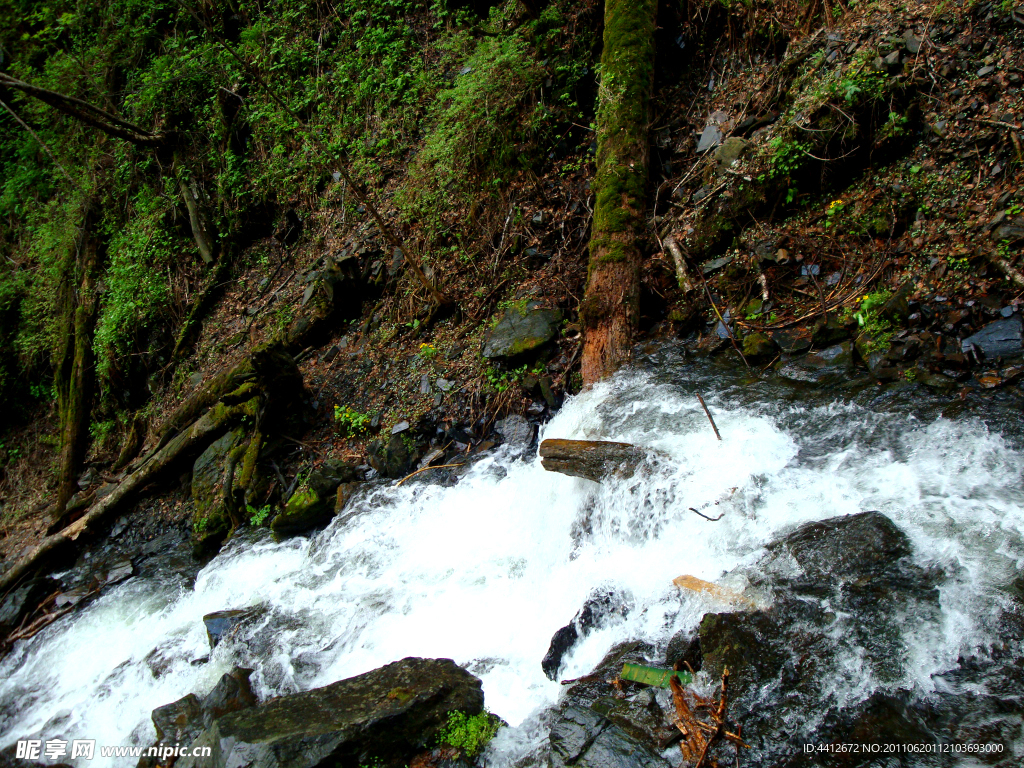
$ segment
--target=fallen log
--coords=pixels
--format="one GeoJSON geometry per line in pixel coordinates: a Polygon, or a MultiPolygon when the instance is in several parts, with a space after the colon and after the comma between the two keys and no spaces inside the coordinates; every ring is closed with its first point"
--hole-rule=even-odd
{"type": "Polygon", "coordinates": [[[627,477],[632,475],[649,454],[645,449],[627,443],[604,441],[593,441],[558,439],[545,439],[540,446],[539,453],[544,469],[590,480],[600,482],[608,475],[627,477]]]}
{"type": "MultiPolygon", "coordinates": [[[[48,555],[60,546],[74,542],[94,523],[99,521],[129,497],[155,480],[161,472],[183,453],[190,452],[204,445],[244,415],[251,412],[250,400],[232,406],[216,405],[190,426],[175,436],[123,481],[109,494],[93,505],[83,517],[55,533],[46,537],[23,557],[12,565],[0,578],[0,594],[4,593],[24,575],[33,569],[48,555]]],[[[250,390],[252,399],[259,393],[253,386],[250,390]]]]}

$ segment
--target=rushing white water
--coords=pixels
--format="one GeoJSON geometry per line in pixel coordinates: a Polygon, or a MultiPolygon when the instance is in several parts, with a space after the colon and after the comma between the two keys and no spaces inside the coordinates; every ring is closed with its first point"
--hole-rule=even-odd
{"type": "Polygon", "coordinates": [[[885,513],[911,537],[917,561],[948,574],[941,591],[941,622],[907,630],[911,657],[901,684],[929,690],[931,674],[954,667],[959,654],[987,641],[993,617],[1008,599],[1000,589],[1024,564],[1023,453],[977,419],[922,418],[836,400],[787,402],[733,385],[706,394],[723,438],[716,440],[687,380],[664,373],[624,375],[569,402],[544,429],[544,436],[623,440],[656,449],[666,456],[632,478],[597,484],[546,472],[533,456],[517,457],[502,449],[478,463],[452,488],[426,485],[382,486],[360,502],[362,513],[313,537],[279,543],[248,535],[228,544],[189,587],[173,576],[130,579],[78,613],[21,644],[0,664],[0,746],[25,738],[96,739],[99,745],[142,745],[154,740],[149,711],[193,691],[203,695],[235,663],[255,668],[253,682],[261,697],[321,686],[406,656],[451,657],[483,679],[487,706],[515,727],[499,739],[494,762],[531,742],[530,714],[556,701],[562,687],[544,677],[540,664],[554,631],[568,622],[595,588],[613,589],[632,601],[629,615],[585,638],[568,656],[563,677],[585,674],[617,641],[642,638],[662,646],[675,631],[695,626],[712,604],[671,585],[681,573],[709,580],[757,561],[766,543],[804,522],[875,508],[885,513]],[[266,610],[248,629],[217,647],[207,664],[191,664],[209,651],[201,616],[212,611],[260,604],[266,610]],[[690,511],[691,507],[723,518],[711,523],[690,511]]]}

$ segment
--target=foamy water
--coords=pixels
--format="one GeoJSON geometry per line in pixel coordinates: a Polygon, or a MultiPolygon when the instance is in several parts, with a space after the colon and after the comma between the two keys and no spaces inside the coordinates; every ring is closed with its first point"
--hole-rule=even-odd
{"type": "MultiPolygon", "coordinates": [[[[193,691],[203,696],[233,664],[253,667],[253,683],[261,698],[321,686],[407,656],[451,657],[483,679],[487,707],[514,726],[500,737],[490,759],[499,764],[544,737],[531,716],[556,701],[563,687],[545,678],[540,665],[553,633],[568,622],[595,589],[614,590],[633,606],[626,617],[589,635],[567,656],[562,677],[582,676],[619,640],[643,639],[663,647],[674,632],[696,625],[711,604],[673,586],[672,579],[684,573],[712,581],[757,561],[765,544],[804,522],[876,508],[890,517],[913,541],[916,561],[948,574],[941,591],[941,620],[905,630],[910,659],[898,684],[928,690],[933,673],[953,668],[959,654],[987,641],[992,620],[1008,599],[1000,588],[1024,565],[1023,454],[977,419],[922,418],[839,401],[787,402],[730,385],[704,391],[723,438],[717,441],[693,393],[693,381],[662,374],[626,374],[573,400],[544,428],[542,436],[621,440],[656,449],[663,455],[632,478],[597,484],[544,471],[536,458],[500,450],[478,463],[453,487],[418,485],[380,488],[359,503],[363,513],[314,536],[279,543],[247,536],[228,544],[189,587],[169,575],[164,580],[132,578],[84,609],[18,646],[0,665],[0,746],[24,738],[92,738],[105,745],[148,744],[155,739],[149,711],[193,691]],[[246,631],[219,645],[205,665],[190,663],[210,652],[201,618],[210,611],[259,605],[266,610],[246,631]],[[712,523],[692,513],[691,507],[722,519],[712,523]]],[[[862,679],[846,697],[860,699],[878,682],[862,679]]]]}

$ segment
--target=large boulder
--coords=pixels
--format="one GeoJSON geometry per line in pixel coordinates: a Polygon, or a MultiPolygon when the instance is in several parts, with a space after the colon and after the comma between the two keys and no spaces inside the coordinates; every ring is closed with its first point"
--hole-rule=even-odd
{"type": "MultiPolygon", "coordinates": [[[[849,691],[898,688],[905,679],[911,663],[911,642],[905,632],[939,622],[939,596],[935,576],[913,563],[910,539],[890,520],[879,512],[866,512],[808,524],[768,546],[766,555],[749,576],[754,586],[774,593],[774,602],[768,610],[742,613],[713,613],[705,615],[698,630],[703,673],[715,681],[727,667],[730,672],[730,716],[743,725],[743,736],[753,747],[743,765],[778,765],[793,757],[793,744],[850,741],[862,726],[861,715],[872,710],[869,703],[846,699],[849,691]]],[[[896,719],[891,728],[881,723],[873,737],[903,741],[896,719]]],[[[911,697],[904,691],[903,707],[911,697]]]]}
{"type": "Polygon", "coordinates": [[[448,659],[407,658],[370,672],[309,691],[278,697],[256,706],[220,717],[193,742],[193,747],[211,747],[211,756],[179,758],[175,768],[311,768],[322,765],[405,764],[415,752],[432,745],[451,712],[460,711],[473,716],[483,710],[483,694],[480,680],[448,659]]]}
{"type": "MultiPolygon", "coordinates": [[[[248,678],[253,670],[235,666],[229,673],[224,674],[210,693],[201,700],[196,695],[191,693],[176,701],[153,710],[152,719],[158,740],[151,746],[167,748],[169,753],[175,746],[188,746],[217,719],[229,713],[252,707],[257,703],[248,678]]],[[[138,764],[138,768],[155,768],[161,764],[159,756],[143,755],[138,764]]]]}
{"type": "Polygon", "coordinates": [[[1007,318],[1000,319],[985,326],[976,333],[961,342],[963,353],[979,352],[988,360],[999,358],[1019,357],[1024,351],[1024,326],[1019,316],[1015,315],[1007,318]]]}
{"type": "Polygon", "coordinates": [[[483,342],[482,354],[486,358],[514,358],[537,349],[554,338],[558,331],[563,316],[559,310],[542,308],[540,304],[532,303],[524,306],[509,308],[496,323],[483,342]]]}

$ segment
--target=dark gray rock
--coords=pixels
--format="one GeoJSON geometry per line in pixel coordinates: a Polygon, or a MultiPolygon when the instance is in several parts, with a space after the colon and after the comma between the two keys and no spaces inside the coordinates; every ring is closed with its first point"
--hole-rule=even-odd
{"type": "Polygon", "coordinates": [[[211,747],[212,756],[181,758],[175,768],[218,768],[252,766],[262,768],[310,768],[323,765],[355,765],[377,760],[388,762],[408,761],[415,752],[431,745],[451,712],[458,710],[473,716],[483,710],[483,695],[480,681],[450,660],[408,658],[370,672],[320,688],[272,699],[257,706],[221,716],[192,745],[211,747]]]}
{"type": "Polygon", "coordinates": [[[530,423],[524,416],[513,414],[495,423],[495,431],[504,438],[504,443],[514,450],[521,451],[527,450],[532,444],[536,430],[535,424],[530,423]]]}
{"type": "Polygon", "coordinates": [[[524,308],[512,307],[506,311],[487,335],[483,344],[482,354],[487,359],[504,358],[513,358],[537,349],[553,339],[557,334],[562,318],[561,311],[554,309],[545,309],[536,304],[530,304],[524,308]]]}
{"type": "MultiPolygon", "coordinates": [[[[763,766],[785,763],[792,743],[850,741],[852,708],[828,725],[816,713],[836,712],[844,708],[834,692],[846,685],[860,685],[866,677],[881,685],[894,686],[904,679],[911,662],[905,633],[922,624],[938,621],[940,613],[936,576],[913,563],[910,540],[895,524],[879,512],[868,512],[807,524],[767,546],[767,554],[749,576],[754,587],[775,594],[769,609],[745,613],[716,613],[704,615],[699,631],[703,673],[716,680],[727,666],[730,671],[731,716],[743,724],[743,732],[758,758],[751,764],[763,766]],[[905,623],[906,616],[914,616],[913,624],[905,623]],[[857,658],[856,670],[848,665],[857,658]]],[[[897,742],[903,738],[889,732],[897,742]]]]}
{"type": "Polygon", "coordinates": [[[661,768],[670,764],[658,754],[674,737],[671,727],[649,689],[630,686],[621,694],[613,685],[624,662],[647,663],[653,648],[645,643],[633,642],[614,647],[593,671],[570,686],[559,707],[555,712],[549,733],[551,752],[549,765],[556,768],[572,765],[593,768],[618,768],[622,766],[641,768],[661,768]]]}
{"type": "Polygon", "coordinates": [[[204,615],[203,620],[211,647],[212,649],[238,626],[243,623],[260,615],[263,610],[258,606],[248,608],[219,611],[204,615]]]}
{"type": "Polygon", "coordinates": [[[229,713],[242,710],[256,705],[257,701],[249,680],[253,670],[236,666],[230,672],[223,675],[214,688],[201,702],[203,729],[212,726],[213,721],[229,713]]]}
{"type": "Polygon", "coordinates": [[[606,591],[602,591],[591,595],[569,623],[555,632],[553,636],[547,652],[541,663],[542,669],[550,680],[557,680],[564,656],[575,646],[579,639],[592,630],[605,625],[616,617],[625,617],[629,612],[632,602],[628,596],[606,591]]]}
{"type": "Polygon", "coordinates": [[[158,743],[176,743],[187,744],[194,740],[203,729],[203,713],[201,703],[196,695],[191,693],[174,702],[157,708],[152,711],[152,721],[156,730],[158,743]]]}
{"type": "Polygon", "coordinates": [[[8,633],[18,627],[27,614],[34,610],[38,604],[59,589],[59,583],[52,579],[46,578],[36,578],[27,582],[8,593],[0,602],[0,635],[8,633]]]}
{"type": "Polygon", "coordinates": [[[975,334],[961,341],[962,351],[966,354],[974,350],[980,352],[987,359],[1015,357],[1021,355],[1024,350],[1024,339],[1022,339],[1022,320],[1017,315],[995,321],[985,326],[975,334]]]}

